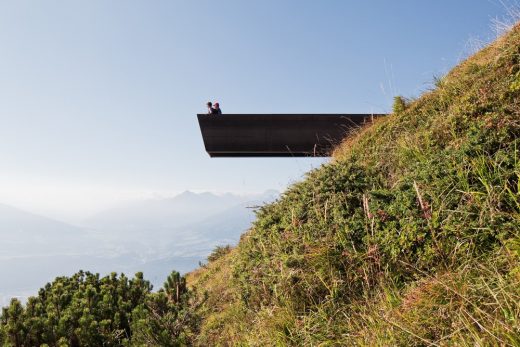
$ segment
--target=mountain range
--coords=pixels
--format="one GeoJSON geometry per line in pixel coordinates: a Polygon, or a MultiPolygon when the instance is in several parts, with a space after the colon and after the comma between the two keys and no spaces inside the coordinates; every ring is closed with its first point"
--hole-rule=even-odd
{"type": "Polygon", "coordinates": [[[104,211],[86,219],[79,225],[72,225],[24,211],[11,206],[0,204],[0,279],[0,304],[5,304],[10,297],[24,297],[35,294],[36,288],[60,275],[69,275],[81,269],[94,272],[107,273],[114,271],[132,274],[142,270],[155,287],[161,287],[161,282],[173,269],[183,272],[190,271],[203,261],[215,246],[236,243],[241,233],[247,229],[254,218],[254,210],[248,207],[272,201],[279,194],[275,191],[268,191],[262,194],[243,196],[231,194],[195,193],[187,191],[171,198],[151,199],[133,202],[104,211]]]}

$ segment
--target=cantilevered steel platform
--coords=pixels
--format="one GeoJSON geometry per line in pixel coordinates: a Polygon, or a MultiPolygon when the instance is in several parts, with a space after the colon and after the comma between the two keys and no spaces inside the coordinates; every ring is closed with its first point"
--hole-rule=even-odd
{"type": "Polygon", "coordinates": [[[212,157],[325,157],[330,155],[334,147],[340,143],[349,133],[374,119],[385,115],[359,114],[231,114],[217,115],[197,114],[206,151],[212,157]]]}

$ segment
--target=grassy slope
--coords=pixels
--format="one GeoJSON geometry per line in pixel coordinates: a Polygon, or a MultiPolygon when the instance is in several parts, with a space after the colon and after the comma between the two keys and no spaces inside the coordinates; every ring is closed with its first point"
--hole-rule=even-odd
{"type": "Polygon", "coordinates": [[[512,31],[466,61],[437,82],[437,87],[413,102],[405,109],[364,129],[337,149],[332,162],[308,174],[306,179],[288,189],[280,200],[261,209],[252,228],[232,252],[189,275],[189,283],[209,298],[201,312],[204,318],[198,342],[202,345],[391,345],[520,345],[520,195],[520,25],[512,31]]]}

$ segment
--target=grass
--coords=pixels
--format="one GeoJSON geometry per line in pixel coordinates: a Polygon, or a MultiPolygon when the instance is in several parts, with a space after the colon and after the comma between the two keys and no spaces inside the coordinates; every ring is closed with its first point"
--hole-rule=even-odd
{"type": "Polygon", "coordinates": [[[289,188],[279,200],[260,209],[255,223],[235,249],[222,251],[205,267],[189,275],[188,283],[207,299],[201,313],[205,317],[198,340],[200,345],[284,346],[289,345],[338,346],[349,345],[372,346],[454,346],[520,345],[520,194],[520,30],[518,26],[462,63],[445,76],[436,80],[436,87],[416,100],[396,99],[395,113],[362,129],[337,148],[331,162],[307,174],[306,179],[289,188]]]}

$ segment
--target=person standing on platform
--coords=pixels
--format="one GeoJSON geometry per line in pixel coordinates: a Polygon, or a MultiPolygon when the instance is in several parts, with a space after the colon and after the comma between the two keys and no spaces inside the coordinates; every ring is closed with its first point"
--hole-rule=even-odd
{"type": "Polygon", "coordinates": [[[207,114],[213,114],[213,115],[217,114],[216,109],[214,108],[212,103],[211,102],[207,102],[207,107],[208,111],[207,114]]]}
{"type": "Polygon", "coordinates": [[[219,106],[219,104],[217,101],[214,105],[213,109],[215,110],[215,114],[220,115],[222,114],[222,112],[219,106]]]}

